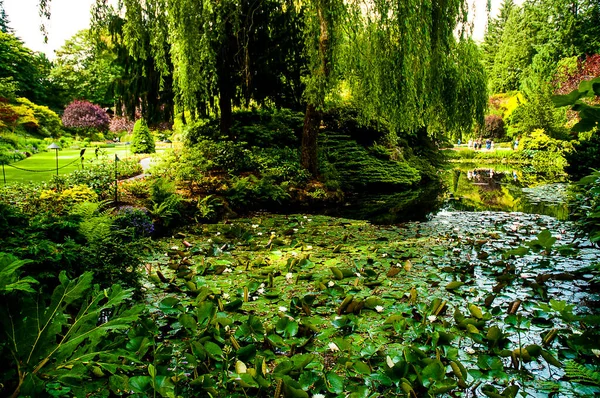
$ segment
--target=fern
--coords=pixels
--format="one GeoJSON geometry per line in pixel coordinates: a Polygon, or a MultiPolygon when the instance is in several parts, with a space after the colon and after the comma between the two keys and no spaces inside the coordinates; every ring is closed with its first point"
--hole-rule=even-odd
{"type": "Polygon", "coordinates": [[[585,365],[579,364],[572,360],[566,362],[565,367],[565,371],[566,375],[570,380],[575,382],[595,385],[600,387],[600,371],[586,367],[585,365]]]}
{"type": "Polygon", "coordinates": [[[114,220],[110,214],[110,210],[108,209],[101,211],[100,210],[106,203],[106,201],[102,202],[84,202],[76,204],[72,209],[71,214],[81,217],[83,220],[79,226],[79,232],[85,237],[88,242],[98,242],[109,238],[112,234],[112,228],[114,220]]]}

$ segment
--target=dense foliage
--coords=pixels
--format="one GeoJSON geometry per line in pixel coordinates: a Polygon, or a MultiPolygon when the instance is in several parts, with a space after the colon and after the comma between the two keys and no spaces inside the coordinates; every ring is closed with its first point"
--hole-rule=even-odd
{"type": "Polygon", "coordinates": [[[154,137],[150,131],[144,119],[138,119],[134,125],[132,138],[131,149],[132,153],[136,154],[140,153],[144,153],[146,154],[155,152],[155,146],[154,137]]]}

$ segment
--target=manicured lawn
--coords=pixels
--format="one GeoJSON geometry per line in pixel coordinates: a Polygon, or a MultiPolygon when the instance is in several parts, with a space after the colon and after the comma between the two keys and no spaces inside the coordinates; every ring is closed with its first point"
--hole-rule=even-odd
{"type": "MultiPolygon", "coordinates": [[[[4,173],[7,184],[18,182],[38,182],[49,181],[56,173],[56,154],[54,150],[50,150],[46,152],[41,152],[23,160],[4,166],[4,173]]],[[[75,170],[81,169],[82,165],[78,159],[80,154],[80,149],[66,149],[58,151],[58,171],[59,175],[68,174],[75,170]]],[[[99,159],[114,159],[114,154],[117,154],[121,159],[131,155],[129,147],[124,145],[110,148],[101,148],[99,155],[99,159]]],[[[94,148],[87,148],[84,157],[84,166],[95,159],[94,148]]],[[[3,176],[0,176],[0,183],[4,182],[3,176]]]]}

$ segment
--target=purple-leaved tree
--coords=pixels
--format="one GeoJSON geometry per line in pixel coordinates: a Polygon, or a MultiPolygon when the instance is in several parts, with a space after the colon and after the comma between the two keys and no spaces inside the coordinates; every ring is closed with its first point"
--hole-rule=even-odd
{"type": "Polygon", "coordinates": [[[79,100],[75,100],[66,107],[62,117],[63,125],[68,128],[74,128],[79,130],[87,136],[93,132],[101,132],[107,130],[110,122],[110,118],[106,111],[99,106],[86,101],[79,100]]]}

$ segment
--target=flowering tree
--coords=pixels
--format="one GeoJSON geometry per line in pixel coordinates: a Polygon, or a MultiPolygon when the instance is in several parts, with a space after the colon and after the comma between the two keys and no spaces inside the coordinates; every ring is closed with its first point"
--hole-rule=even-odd
{"type": "Polygon", "coordinates": [[[109,127],[110,119],[106,111],[99,106],[91,103],[87,101],[75,100],[66,107],[62,117],[62,122],[65,127],[79,129],[87,133],[91,130],[100,131],[105,131],[109,127]]]}
{"type": "Polygon", "coordinates": [[[119,133],[127,131],[127,132],[131,132],[134,126],[134,122],[125,117],[116,116],[111,119],[109,126],[109,130],[114,133],[119,133]]]}

